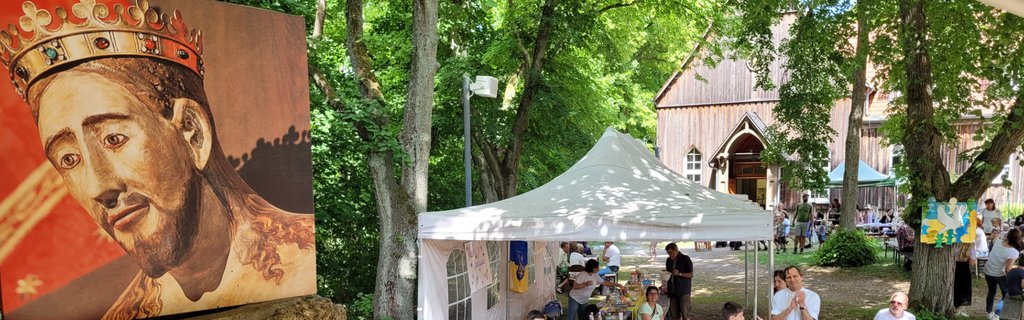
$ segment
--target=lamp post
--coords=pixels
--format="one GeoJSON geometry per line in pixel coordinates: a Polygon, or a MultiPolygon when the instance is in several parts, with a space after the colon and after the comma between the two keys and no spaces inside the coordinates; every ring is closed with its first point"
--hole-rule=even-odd
{"type": "Polygon", "coordinates": [[[468,75],[464,75],[463,90],[463,96],[464,158],[465,190],[465,197],[466,207],[472,206],[471,160],[470,123],[470,98],[475,95],[492,98],[496,97],[498,82],[496,78],[488,76],[477,76],[475,82],[471,82],[468,75]]]}

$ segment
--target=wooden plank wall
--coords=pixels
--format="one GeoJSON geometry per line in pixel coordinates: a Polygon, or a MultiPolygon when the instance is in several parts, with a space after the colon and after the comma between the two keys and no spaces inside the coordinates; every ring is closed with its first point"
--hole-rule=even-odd
{"type": "MultiPolygon", "coordinates": [[[[776,102],[753,103],[667,108],[658,108],[657,143],[661,150],[661,159],[669,167],[678,172],[683,173],[686,154],[695,147],[702,155],[701,185],[712,186],[711,176],[712,170],[708,165],[712,152],[717,150],[733,131],[746,112],[755,112],[768,126],[774,122],[771,110],[776,102]]],[[[891,165],[891,148],[882,144],[883,137],[878,131],[879,122],[865,123],[861,136],[860,159],[879,172],[888,175],[891,165]]],[[[845,139],[850,101],[845,99],[836,102],[831,115],[833,127],[839,134],[828,144],[832,154],[830,171],[842,163],[845,157],[845,139]]],[[[977,146],[978,142],[971,139],[975,130],[983,127],[976,123],[966,123],[958,127],[958,133],[961,138],[955,147],[943,152],[944,163],[951,172],[961,173],[965,171],[967,162],[957,160],[957,155],[977,146]]],[[[981,199],[993,198],[997,203],[1024,202],[1024,178],[1015,158],[1011,163],[1010,180],[1016,188],[1007,189],[1000,186],[992,186],[981,199]]],[[[862,207],[869,205],[886,210],[891,210],[894,194],[892,188],[860,188],[858,204],[862,207]]],[[[793,208],[800,200],[800,191],[783,188],[781,198],[783,208],[793,208]]],[[[830,191],[830,198],[840,198],[841,188],[830,191]]],[[[905,199],[901,197],[900,204],[905,203],[905,199]]]]}
{"type": "MultiPolygon", "coordinates": [[[[694,61],[692,67],[682,72],[669,87],[663,97],[655,102],[660,107],[668,107],[685,105],[721,103],[732,103],[778,99],[778,85],[788,80],[788,72],[783,70],[784,58],[776,59],[769,68],[770,77],[776,86],[773,90],[763,91],[754,89],[755,80],[754,75],[748,68],[746,60],[724,58],[714,67],[707,65],[700,61],[694,61]],[[698,79],[698,75],[705,80],[698,79]]],[[[772,26],[773,38],[777,47],[781,40],[789,37],[788,33],[789,27],[795,20],[796,14],[785,14],[782,19],[782,23],[772,26]]]]}

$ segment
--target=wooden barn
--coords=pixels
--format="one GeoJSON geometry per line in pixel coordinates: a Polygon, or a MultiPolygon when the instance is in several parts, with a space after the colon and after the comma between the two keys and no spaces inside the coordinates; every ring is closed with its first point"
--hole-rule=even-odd
{"type": "MultiPolygon", "coordinates": [[[[779,101],[779,90],[762,91],[754,88],[755,77],[745,60],[724,59],[713,68],[695,61],[670,77],[654,98],[657,114],[657,143],[662,161],[668,166],[694,181],[726,193],[744,194],[771,211],[780,205],[787,210],[797,205],[804,190],[791,190],[779,181],[787,172],[780,172],[779,166],[762,163],[760,154],[766,147],[765,128],[774,122],[772,109],[779,101]]],[[[891,95],[886,92],[871,90],[865,108],[860,154],[861,160],[882,174],[893,174],[892,166],[900,160],[900,146],[882,146],[879,127],[885,119],[891,95]]],[[[954,177],[966,171],[968,162],[958,160],[957,155],[977,146],[979,142],[972,140],[975,131],[988,125],[985,120],[965,115],[956,126],[961,138],[957,146],[944,152],[945,165],[954,177]]],[[[1012,155],[1001,174],[981,199],[993,198],[998,205],[1024,202],[1021,187],[1003,188],[1003,174],[1015,186],[1024,186],[1017,155],[1012,155]]],[[[828,146],[831,153],[828,172],[834,169],[845,160],[845,143],[851,99],[836,100],[831,116],[832,127],[839,133],[828,146]]],[[[891,210],[894,204],[894,190],[890,187],[860,188],[858,206],[863,207],[870,205],[883,211],[891,210]]],[[[788,37],[788,27],[796,19],[794,14],[783,16],[783,22],[773,28],[775,42],[788,37]]],[[[771,76],[775,84],[785,83],[789,76],[778,58],[771,67],[771,76]]],[[[840,198],[841,189],[832,189],[829,194],[816,194],[811,196],[813,202],[825,204],[832,198],[840,198]]],[[[873,75],[869,69],[869,83],[873,75]]]]}

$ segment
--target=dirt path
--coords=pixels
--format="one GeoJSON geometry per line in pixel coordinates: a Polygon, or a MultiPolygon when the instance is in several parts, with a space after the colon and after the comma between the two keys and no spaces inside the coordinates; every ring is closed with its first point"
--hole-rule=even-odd
{"type": "MultiPolygon", "coordinates": [[[[874,313],[888,305],[888,299],[893,292],[910,290],[909,273],[904,272],[890,260],[872,267],[871,271],[844,268],[806,267],[804,285],[820,295],[822,302],[821,319],[872,319],[874,313]]],[[[694,261],[695,275],[692,294],[694,319],[720,319],[721,306],[727,301],[742,303],[747,310],[753,309],[753,296],[745,302],[745,290],[753,291],[753,253],[750,254],[749,284],[744,284],[744,251],[732,251],[727,248],[716,248],[710,252],[695,252],[692,244],[685,244],[681,250],[694,261]]],[[[649,273],[664,269],[666,255],[662,249],[666,243],[660,243],[656,262],[651,262],[647,243],[620,244],[623,260],[623,270],[627,273],[639,267],[641,271],[649,273]]],[[[975,279],[973,305],[966,309],[971,319],[984,319],[985,280],[975,279]]],[[[765,264],[759,269],[760,289],[766,294],[771,282],[766,278],[772,275],[765,264]]],[[[770,304],[765,294],[758,301],[759,314],[764,317],[770,304]]],[[[785,267],[776,264],[777,270],[785,267]]],[[[666,307],[668,301],[662,301],[666,307]]],[[[803,255],[811,255],[810,251],[803,255]]]]}

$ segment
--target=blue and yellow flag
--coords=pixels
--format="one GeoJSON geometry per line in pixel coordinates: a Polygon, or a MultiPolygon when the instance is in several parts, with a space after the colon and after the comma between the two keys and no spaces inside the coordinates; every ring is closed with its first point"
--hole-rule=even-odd
{"type": "Polygon", "coordinates": [[[509,241],[509,262],[510,290],[517,292],[527,292],[528,288],[528,249],[527,242],[523,241],[509,241]]]}

